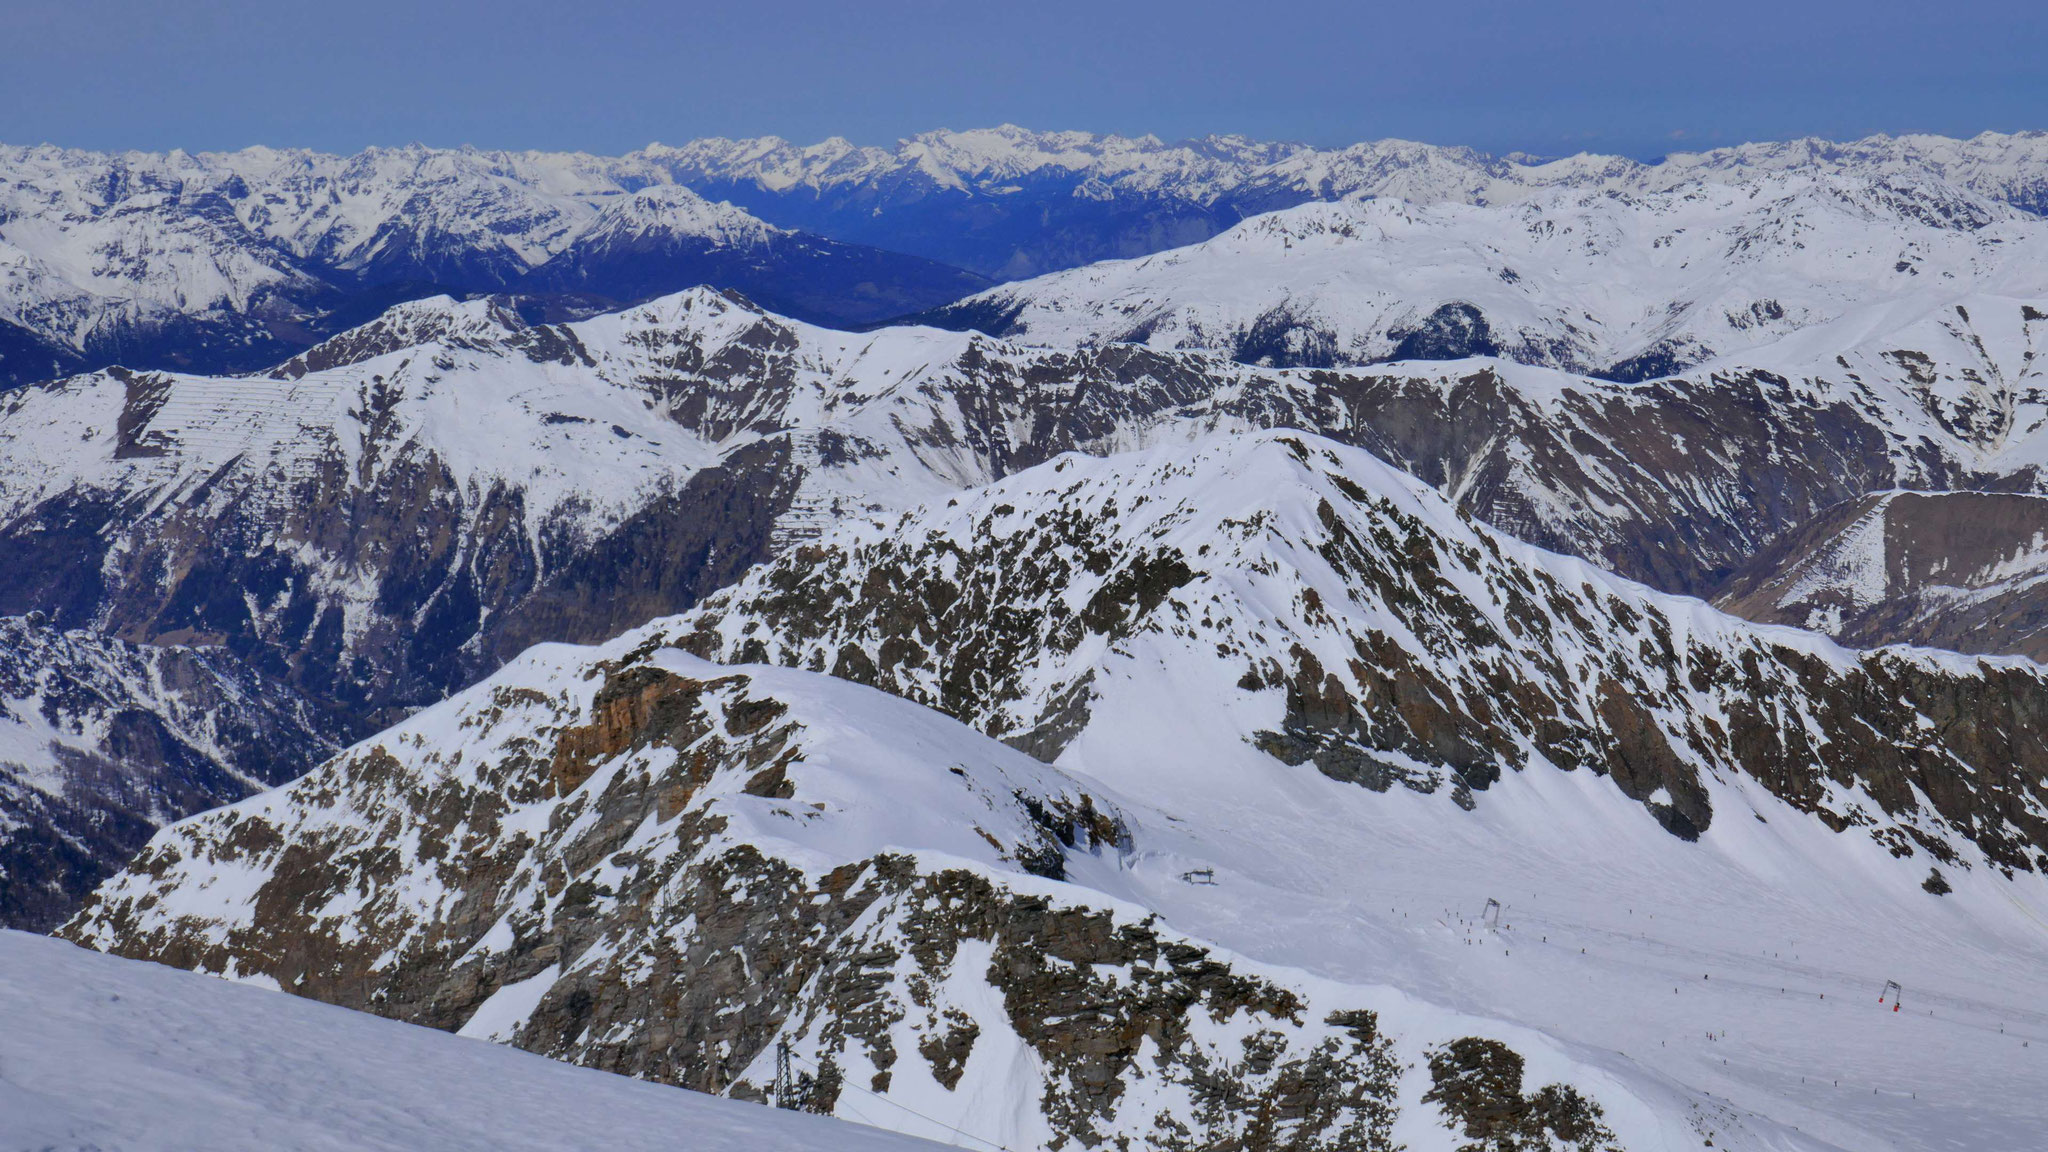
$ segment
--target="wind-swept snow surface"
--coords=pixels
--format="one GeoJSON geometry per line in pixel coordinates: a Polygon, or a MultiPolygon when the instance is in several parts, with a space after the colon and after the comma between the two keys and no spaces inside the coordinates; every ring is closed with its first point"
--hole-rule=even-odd
{"type": "Polygon", "coordinates": [[[636,1081],[252,987],[81,950],[60,941],[0,930],[0,1151],[13,1152],[249,1152],[375,1150],[394,1152],[557,1152],[593,1148],[709,1152],[929,1152],[938,1145],[860,1126],[636,1081]]]}

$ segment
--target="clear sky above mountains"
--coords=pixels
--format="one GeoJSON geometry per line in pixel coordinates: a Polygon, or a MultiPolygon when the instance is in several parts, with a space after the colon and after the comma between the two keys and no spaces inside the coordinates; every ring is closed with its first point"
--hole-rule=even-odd
{"type": "Polygon", "coordinates": [[[2021,0],[1970,0],[1946,6],[1900,0],[1733,0],[1689,4],[1467,0],[1461,3],[1217,2],[1213,0],[1048,0],[994,4],[913,0],[762,0],[712,4],[651,0],[502,0],[214,1],[181,5],[152,0],[0,0],[0,25],[16,48],[0,77],[0,141],[96,148],[230,148],[258,142],[342,151],[401,142],[622,152],[651,141],[776,133],[806,143],[832,134],[879,145],[924,129],[1014,123],[1172,137],[1227,131],[1329,145],[1388,136],[1548,153],[1609,150],[1645,157],[1754,139],[2048,128],[2048,6],[2021,0]]]}

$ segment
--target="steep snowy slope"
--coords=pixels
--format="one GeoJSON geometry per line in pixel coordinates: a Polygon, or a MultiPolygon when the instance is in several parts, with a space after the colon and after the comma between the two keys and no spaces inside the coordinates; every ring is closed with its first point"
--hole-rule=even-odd
{"type": "Polygon", "coordinates": [[[187,1152],[275,1152],[279,1149],[480,1152],[552,1152],[593,1146],[650,1151],[681,1146],[711,1152],[929,1152],[939,1146],[892,1133],[639,1083],[249,987],[93,954],[53,940],[0,930],[0,1136],[0,1148],[12,1152],[187,1152]]]}
{"type": "Polygon", "coordinates": [[[163,824],[291,779],[334,752],[340,727],[315,704],[216,650],[133,645],[90,632],[57,630],[41,617],[0,617],[0,927],[50,930],[69,916],[86,894],[122,864],[163,824]]]}
{"type": "Polygon", "coordinates": [[[934,313],[930,320],[1043,343],[1135,341],[1162,348],[1199,348],[1248,362],[1318,366],[1489,355],[1627,380],[1670,374],[1706,360],[1735,356],[1874,304],[1926,311],[1973,292],[2037,297],[2048,293],[2048,224],[1932,181],[1903,184],[1794,175],[1660,193],[1553,192],[1501,207],[1358,200],[1304,206],[1259,217],[1203,244],[1133,261],[1105,263],[993,290],[934,313]]]}
{"type": "Polygon", "coordinates": [[[1020,1150],[1086,1134],[1192,1148],[1229,1133],[1253,1147],[1702,1147],[1917,1149],[2021,1146],[2040,1125],[2044,921],[2041,704],[2048,682],[2037,665],[1905,652],[1853,654],[1807,634],[1746,624],[1497,537],[1365,454],[1301,434],[1272,433],[1100,460],[1067,456],[882,530],[854,530],[799,550],[695,611],[589,650],[547,646],[286,788],[168,829],[65,930],[83,943],[187,966],[268,975],[289,989],[609,1068],[750,1096],[767,1080],[776,1037],[789,1038],[820,1106],[917,1131],[932,1120],[1020,1150]],[[924,710],[819,673],[866,679],[1060,762],[1055,770],[924,710]],[[810,668],[705,665],[676,647],[810,668]],[[1872,1003],[1887,978],[1906,985],[1910,1013],[1872,1003]]]}
{"type": "Polygon", "coordinates": [[[1447,1149],[1488,1134],[1534,1149],[1688,1148],[1711,1131],[1724,1147],[1774,1147],[1775,1125],[1728,1110],[1704,1119],[1706,1100],[1629,1064],[1412,1000],[1386,987],[1352,986],[1244,960],[1084,883],[1117,876],[1177,836],[1170,818],[1106,801],[1083,784],[933,713],[874,691],[809,673],[762,667],[719,668],[673,652],[631,654],[623,641],[598,650],[538,649],[480,688],[425,713],[290,787],[174,829],[68,931],[83,942],[182,965],[272,979],[286,989],[634,1075],[760,1100],[773,1081],[777,1042],[789,1042],[806,1108],[982,1147],[1144,1146],[1168,1148],[1447,1149]]]}

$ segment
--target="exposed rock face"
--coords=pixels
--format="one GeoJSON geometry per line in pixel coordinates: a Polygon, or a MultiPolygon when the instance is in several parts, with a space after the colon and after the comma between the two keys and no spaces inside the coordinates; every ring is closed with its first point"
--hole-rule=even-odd
{"type": "Polygon", "coordinates": [[[1918,345],[1935,349],[1907,387],[1895,356],[1843,357],[1849,368],[1795,378],[1748,370],[1625,387],[1494,362],[1375,372],[1279,372],[1122,345],[1068,352],[906,328],[853,337],[787,322],[717,294],[687,293],[644,308],[570,324],[530,322],[504,302],[410,304],[281,366],[268,381],[111,372],[14,394],[0,415],[0,442],[21,466],[0,477],[0,543],[16,561],[0,574],[0,611],[46,611],[64,627],[94,626],[136,641],[216,642],[272,675],[345,705],[367,730],[481,676],[528,642],[598,639],[688,605],[758,562],[849,517],[883,516],[1075,450],[1099,453],[1233,429],[1294,425],[1357,443],[1436,485],[1481,519],[1542,546],[1578,554],[1665,589],[1708,594],[1739,564],[1821,510],[1879,487],[2033,487],[2037,469],[1979,444],[2024,442],[2043,410],[2031,393],[2009,390],[1990,425],[1978,396],[1985,342],[1958,318],[1918,345]]]}
{"type": "Polygon", "coordinates": [[[1969,652],[2015,653],[2048,662],[2048,605],[2039,588],[2048,569],[2048,500],[2038,495],[1971,492],[1928,493],[1890,491],[1842,503],[1777,542],[1735,573],[1715,599],[1720,607],[1752,619],[1819,630],[1854,646],[1897,641],[1969,652]]]}
{"type": "Polygon", "coordinates": [[[1377,996],[1254,966],[1085,889],[1048,881],[1068,859],[1115,861],[1146,834],[1124,811],[1057,772],[916,706],[810,673],[707,665],[632,636],[596,652],[549,646],[289,786],[166,831],[63,932],[87,945],[200,970],[272,977],[287,990],[627,1074],[750,1099],[768,1099],[779,1041],[795,1054],[799,1096],[777,1104],[861,1115],[856,1100],[907,1099],[984,1134],[1003,1121],[973,1112],[995,1092],[1019,1105],[993,1137],[1017,1146],[1389,1150],[1403,1099],[1404,1072],[1443,1020],[1404,1036],[1388,1026],[1377,996]],[[208,879],[230,869],[253,881],[216,896],[208,879]]]}
{"type": "Polygon", "coordinates": [[[1320,371],[1303,374],[1321,405],[1294,425],[1354,443],[1434,485],[1462,508],[1496,528],[1540,547],[1593,560],[1608,569],[1667,591],[1705,595],[1741,562],[1815,511],[1905,475],[1931,486],[2033,483],[2032,471],[2008,478],[1978,473],[1955,447],[1924,437],[1900,442],[1885,407],[1872,397],[1813,378],[1795,381],[1758,369],[1617,387],[1497,364],[1473,364],[1418,377],[1411,366],[1383,373],[1320,371]]]}
{"type": "Polygon", "coordinates": [[[120,867],[160,825],[290,779],[335,750],[337,724],[318,707],[218,650],[132,645],[90,633],[58,630],[42,618],[0,617],[0,927],[47,931],[59,925],[97,884],[120,867]]]}
{"type": "Polygon", "coordinates": [[[1602,1124],[1602,1110],[1568,1085],[1551,1084],[1526,1095],[1523,1091],[1524,1058],[1497,1041],[1468,1036],[1453,1041],[1430,1056],[1429,1069],[1433,1083],[1424,1099],[1440,1105],[1451,1128],[1472,1141],[1460,1147],[1460,1152],[1519,1152],[1536,1149],[1567,1148],[1579,1152],[1617,1152],[1614,1134],[1602,1124]]]}
{"type": "Polygon", "coordinates": [[[1073,751],[1099,772],[1118,757],[1170,757],[1230,740],[1375,790],[1443,791],[1466,807],[1503,775],[1536,761],[1605,774],[1674,834],[1688,839],[1744,808],[1742,782],[1753,781],[1838,831],[1858,827],[1898,855],[1983,863],[2011,872],[2048,867],[2048,811],[2037,791],[2048,775],[2048,678],[2038,666],[1892,650],[1850,653],[1819,639],[1755,627],[1499,537],[1364,453],[1303,435],[1273,433],[1103,461],[1067,457],[886,529],[851,533],[794,551],[657,632],[699,655],[825,670],[927,704],[1046,759],[1073,751]],[[1145,682],[1151,667],[1173,668],[1178,698],[1161,699],[1145,682]]]}

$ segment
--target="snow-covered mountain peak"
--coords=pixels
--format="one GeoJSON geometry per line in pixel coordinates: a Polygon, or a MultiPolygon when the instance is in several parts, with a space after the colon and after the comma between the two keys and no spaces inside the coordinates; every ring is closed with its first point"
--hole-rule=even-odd
{"type": "Polygon", "coordinates": [[[938,323],[972,324],[1035,343],[1138,341],[1159,348],[1198,348],[1253,362],[1311,366],[1490,355],[1628,380],[1675,372],[1707,360],[1736,358],[1793,333],[1875,307],[1895,316],[1906,301],[1926,311],[1973,292],[2026,298],[2048,293],[2048,224],[1930,177],[1872,177],[1790,171],[1761,174],[1743,183],[1706,183],[1659,191],[1555,187],[1500,206],[1357,196],[1288,208],[1252,218],[1205,242],[1133,260],[1105,262],[990,290],[936,313],[938,323]]]}
{"type": "MultiPolygon", "coordinates": [[[[1290,1130],[1336,1148],[1414,1146],[1489,1121],[1445,1084],[1480,1065],[1540,1147],[1579,1152],[1676,1145],[1689,1133],[1741,1151],[1827,1148],[1732,1107],[1699,1117],[1697,1097],[1618,1053],[1565,1042],[1345,973],[1275,964],[1181,931],[1149,902],[1185,903],[1183,872],[1247,887],[1217,894],[1253,922],[1274,914],[1240,867],[1253,862],[1206,806],[1133,804],[905,701],[803,670],[709,664],[662,647],[644,631],[594,649],[537,648],[484,683],[341,755],[297,783],[167,831],[65,931],[74,940],[129,955],[164,957],[563,1058],[760,1101],[786,1044],[807,1109],[1019,1149],[1183,1130],[1214,1144],[1261,1130],[1283,1099],[1302,1112],[1290,1130]],[[1217,1101],[1216,1077],[1243,1086],[1217,1101]]],[[[1428,931],[1345,920],[1334,929],[1379,956],[1431,950],[1428,931]]],[[[1298,870],[1307,855],[1286,842],[1264,854],[1298,870]]],[[[1265,894],[1290,908],[1302,893],[1274,887],[1265,894]]]]}
{"type": "Polygon", "coordinates": [[[852,527],[785,555],[682,618],[657,621],[593,650],[547,645],[284,788],[168,830],[66,930],[94,946],[275,979],[282,987],[605,1067],[756,1099],[786,1040],[817,1107],[859,1116],[877,1097],[1006,1148],[1165,1130],[1242,1134],[1263,1108],[1189,1092],[1216,1074],[1297,1100],[1342,1084],[1345,1106],[1306,1108],[1301,1131],[1355,1130],[1366,1146],[1438,1147],[1475,1122],[1445,1085],[1476,1067],[1513,1074],[1506,1101],[1548,1147],[1865,1148],[1872,1128],[1917,1151],[1958,1130],[1989,1145],[2038,1123],[2041,1106],[1990,1018],[2039,990],[2038,972],[1991,960],[2037,931],[2018,908],[2040,904],[2039,666],[1909,652],[1853,654],[1806,634],[1748,625],[1499,537],[1363,452],[1282,430],[1101,459],[1068,455],[877,528],[852,527]],[[1848,1093],[1797,1079],[1815,1066],[1851,1085],[1905,1082],[1902,1037],[1936,1040],[1986,1105],[1962,1121],[1927,1090],[1872,1120],[1848,1093]],[[1877,970],[1939,999],[1940,1020],[1879,1014],[1864,992],[1877,970]]]}
{"type": "Polygon", "coordinates": [[[2048,765],[2036,752],[1940,747],[1893,704],[1850,704],[1869,682],[1896,683],[1921,711],[1948,712],[1992,682],[2048,699],[2048,682],[2033,665],[1904,652],[1853,654],[1818,636],[1752,625],[1507,539],[1461,515],[1434,492],[1361,451],[1304,434],[1277,430],[1110,458],[1063,457],[887,527],[855,529],[787,555],[701,606],[674,631],[701,654],[827,668],[933,705],[1031,750],[1140,794],[1201,786],[1226,794],[1284,761],[1379,790],[1449,791],[1462,807],[1508,773],[1539,765],[1606,773],[1672,833],[1694,839],[1762,802],[1759,786],[1810,812],[1845,802],[1872,816],[1871,836],[1982,837],[1983,861],[2031,872],[2048,842],[2048,812],[2023,781],[2048,765]],[[1922,763],[1928,796],[1936,775],[1962,772],[2026,809],[2024,838],[1993,831],[1959,807],[1936,813],[1903,799],[1823,801],[1780,776],[1810,755],[1849,790],[1894,788],[1856,749],[1877,729],[1904,743],[1867,754],[1922,763]],[[1755,727],[1759,700],[1810,727],[1806,739],[1755,727]],[[1751,738],[1799,744],[1765,753],[1751,738]]]}
{"type": "Polygon", "coordinates": [[[577,242],[586,245],[641,241],[652,235],[666,239],[684,236],[699,237],[723,246],[746,248],[760,244],[772,236],[789,236],[789,231],[773,227],[726,202],[712,202],[681,185],[659,183],[607,200],[577,242]]]}

